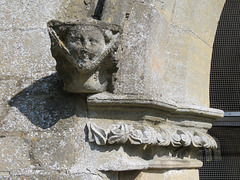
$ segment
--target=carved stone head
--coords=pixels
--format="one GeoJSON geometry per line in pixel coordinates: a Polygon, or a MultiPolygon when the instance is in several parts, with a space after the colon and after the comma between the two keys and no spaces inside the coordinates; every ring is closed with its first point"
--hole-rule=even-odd
{"type": "Polygon", "coordinates": [[[111,82],[111,74],[114,70],[114,64],[110,54],[117,48],[117,44],[121,31],[119,26],[99,21],[82,19],[84,20],[73,22],[68,22],[52,21],[48,22],[48,28],[51,39],[51,48],[53,57],[57,60],[57,70],[64,81],[64,89],[70,92],[79,93],[93,93],[106,91],[110,80],[111,82]]]}

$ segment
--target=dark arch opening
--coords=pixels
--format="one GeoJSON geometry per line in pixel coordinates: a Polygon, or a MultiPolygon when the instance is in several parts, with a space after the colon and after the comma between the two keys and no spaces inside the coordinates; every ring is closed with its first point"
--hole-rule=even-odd
{"type": "Polygon", "coordinates": [[[240,179],[240,0],[227,0],[224,6],[218,25],[214,41],[211,65],[210,82],[210,107],[220,109],[225,111],[225,117],[215,122],[214,123],[212,129],[208,132],[217,140],[219,147],[215,150],[203,150],[201,154],[201,159],[203,162],[203,167],[199,169],[200,180],[213,180],[240,179]]]}
{"type": "Polygon", "coordinates": [[[223,9],[216,33],[213,48],[212,59],[211,63],[210,84],[210,107],[220,109],[227,112],[240,112],[240,4],[239,0],[227,0],[223,9]]]}

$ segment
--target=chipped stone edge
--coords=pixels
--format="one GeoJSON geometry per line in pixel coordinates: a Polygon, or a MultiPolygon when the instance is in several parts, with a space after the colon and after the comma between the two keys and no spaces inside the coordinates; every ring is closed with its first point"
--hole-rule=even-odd
{"type": "Polygon", "coordinates": [[[151,162],[144,164],[145,163],[135,165],[131,164],[132,165],[121,165],[121,169],[118,168],[120,167],[116,167],[110,166],[112,167],[101,166],[97,169],[100,171],[121,171],[138,170],[157,169],[180,169],[186,168],[189,169],[194,169],[202,167],[203,163],[199,160],[195,159],[163,159],[157,162],[151,162]]]}

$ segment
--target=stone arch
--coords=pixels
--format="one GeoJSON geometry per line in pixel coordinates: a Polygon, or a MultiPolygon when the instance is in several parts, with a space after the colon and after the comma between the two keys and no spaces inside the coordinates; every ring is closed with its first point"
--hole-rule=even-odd
{"type": "Polygon", "coordinates": [[[130,15],[128,25],[125,27],[126,33],[122,36],[127,38],[125,43],[123,38],[123,43],[131,46],[122,47],[121,55],[125,58],[120,61],[117,81],[115,85],[115,93],[122,94],[140,94],[152,98],[156,98],[161,101],[172,103],[176,103],[179,105],[195,105],[205,107],[209,107],[209,77],[212,51],[212,47],[219,18],[226,0],[205,0],[200,2],[196,0],[188,1],[180,1],[166,1],[163,6],[155,2],[154,6],[152,5],[142,4],[133,6],[133,11],[130,15]],[[128,35],[133,31],[137,31],[137,37],[132,37],[128,35]],[[150,30],[151,36],[149,37],[146,30],[150,30]],[[145,15],[136,12],[145,12],[145,15]],[[141,36],[141,40],[136,38],[141,36]]]}
{"type": "Polygon", "coordinates": [[[239,47],[239,38],[238,40],[239,33],[239,29],[238,25],[239,21],[238,13],[239,7],[239,2],[235,1],[226,1],[225,5],[220,18],[216,33],[213,49],[211,65],[210,84],[210,107],[220,109],[226,112],[235,112],[240,111],[239,106],[239,81],[238,77],[239,71],[239,54],[240,56],[239,47]]]}
{"type": "MultiPolygon", "coordinates": [[[[170,30],[166,56],[167,72],[165,72],[165,77],[168,77],[167,87],[171,88],[175,86],[176,90],[172,91],[171,97],[173,97],[184,104],[189,104],[209,107],[209,85],[212,50],[213,44],[218,23],[225,1],[221,0],[214,0],[210,1],[176,1],[174,13],[172,13],[170,30]]],[[[166,88],[167,92],[171,92],[171,89],[166,88]]]]}
{"type": "Polygon", "coordinates": [[[239,46],[239,11],[240,7],[238,1],[227,0],[222,11],[216,32],[213,48],[210,76],[210,107],[220,109],[224,111],[224,118],[214,122],[209,134],[217,139],[219,142],[218,148],[212,154],[212,158],[210,161],[206,161],[208,155],[206,153],[203,157],[203,167],[199,169],[199,174],[202,179],[238,179],[239,175],[239,167],[237,162],[239,161],[239,143],[238,139],[239,133],[239,113],[240,109],[239,100],[239,53],[240,55],[239,46]],[[229,171],[234,172],[229,174],[229,171]]]}

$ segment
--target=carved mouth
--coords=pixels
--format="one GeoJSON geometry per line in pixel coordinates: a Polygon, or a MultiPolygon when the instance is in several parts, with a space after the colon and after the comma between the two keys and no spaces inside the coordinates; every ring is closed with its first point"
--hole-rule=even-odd
{"type": "MultiPolygon", "coordinates": [[[[76,55],[72,55],[74,59],[74,60],[78,62],[78,64],[81,64],[81,67],[85,65],[83,64],[90,63],[92,62],[93,64],[95,60],[96,62],[96,58],[97,58],[95,54],[85,50],[81,49],[82,50],[76,50],[76,53],[73,53],[76,55]]],[[[73,54],[72,52],[71,54],[73,54]]]]}
{"type": "Polygon", "coordinates": [[[93,53],[85,50],[81,50],[79,54],[79,58],[82,57],[83,58],[82,61],[85,62],[87,61],[85,60],[90,61],[94,60],[94,57],[96,57],[96,54],[93,53]]]}

